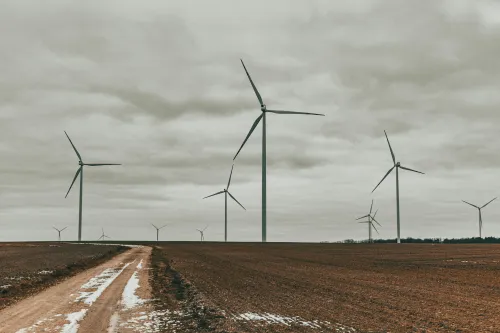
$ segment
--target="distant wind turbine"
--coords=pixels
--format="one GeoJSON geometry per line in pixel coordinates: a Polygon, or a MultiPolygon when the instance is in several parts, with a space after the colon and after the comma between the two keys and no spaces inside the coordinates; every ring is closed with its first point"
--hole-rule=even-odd
{"type": "Polygon", "coordinates": [[[479,237],[482,238],[482,218],[481,209],[485,207],[490,203],[496,199],[498,198],[496,197],[495,197],[487,203],[480,207],[477,206],[470,203],[466,201],[462,200],[463,202],[472,206],[478,209],[479,213],[479,237]]]}
{"type": "Polygon", "coordinates": [[[106,235],[105,234],[103,228],[102,229],[102,233],[101,237],[97,240],[102,240],[100,239],[104,240],[104,238],[106,238],[110,239],[111,238],[106,235]]]}
{"type": "Polygon", "coordinates": [[[256,127],[262,118],[263,123],[262,124],[262,242],[266,242],[267,234],[267,229],[266,222],[267,224],[266,187],[266,113],[270,112],[277,114],[296,114],[313,115],[324,116],[324,114],[311,113],[303,112],[287,111],[277,110],[268,110],[261,96],[251,78],[242,60],[240,59],[249,80],[260,104],[261,114],[254,122],[250,130],[238,151],[234,157],[233,160],[235,159],[256,127]]]}
{"type": "Polygon", "coordinates": [[[151,225],[155,228],[157,232],[156,231],[157,239],[157,243],[159,240],[159,230],[167,226],[168,225],[163,225],[163,226],[159,228],[155,225],[151,223],[151,225]]]}
{"type": "Polygon", "coordinates": [[[397,243],[400,243],[400,219],[399,196],[399,181],[398,170],[399,168],[410,171],[422,174],[424,174],[423,172],[417,171],[400,165],[400,162],[396,162],[395,156],[394,154],[387,135],[385,129],[384,132],[389,146],[392,158],[394,164],[392,168],[391,168],[377,185],[372,191],[372,194],[375,190],[383,181],[390,173],[395,167],[396,169],[396,190],[397,212],[397,243]]]}
{"type": "Polygon", "coordinates": [[[54,227],[53,227],[57,232],[58,230],[58,240],[60,243],[61,239],[61,232],[67,228],[67,227],[62,228],[64,229],[58,229],[54,227]]]}
{"type": "Polygon", "coordinates": [[[224,193],[225,195],[225,240],[227,243],[227,195],[229,194],[230,197],[244,209],[246,210],[246,208],[242,206],[232,194],[228,191],[230,185],[234,164],[233,164],[227,186],[227,188],[223,190],[203,198],[204,199],[220,194],[224,193]]]}
{"type": "Polygon", "coordinates": [[[78,241],[81,242],[82,224],[82,209],[83,187],[83,166],[95,166],[118,165],[122,164],[92,164],[83,163],[82,159],[79,153],[66,132],[65,133],[73,148],[79,160],[79,167],[71,184],[65,198],[67,197],[78,175],[80,175],[80,186],[79,209],[79,214],[78,237],[78,241]]]}
{"type": "Polygon", "coordinates": [[[203,230],[197,229],[196,230],[200,232],[201,241],[204,241],[204,231],[208,228],[208,224],[203,230]]]}
{"type": "Polygon", "coordinates": [[[373,227],[377,233],[378,235],[378,231],[373,223],[374,222],[381,226],[375,218],[376,215],[378,211],[378,209],[373,216],[371,215],[373,206],[373,199],[372,202],[369,213],[366,215],[358,218],[355,220],[359,220],[363,218],[368,218],[368,220],[367,221],[359,222],[360,223],[366,223],[368,224],[369,238],[368,237],[369,243],[372,243],[372,232],[371,228],[373,227]]]}

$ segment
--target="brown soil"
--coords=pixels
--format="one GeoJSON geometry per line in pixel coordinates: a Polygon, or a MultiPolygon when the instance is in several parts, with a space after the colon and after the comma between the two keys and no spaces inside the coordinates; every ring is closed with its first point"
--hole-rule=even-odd
{"type": "Polygon", "coordinates": [[[500,245],[407,244],[250,244],[179,243],[164,245],[153,251],[152,270],[153,295],[161,300],[156,306],[176,307],[192,313],[184,320],[192,325],[187,332],[344,332],[336,322],[362,332],[500,332],[500,309],[497,305],[500,294],[500,245]],[[296,324],[266,324],[255,321],[234,321],[231,316],[245,312],[266,313],[291,317],[299,316],[304,320],[330,321],[331,325],[316,329],[296,324]]]}
{"type": "Polygon", "coordinates": [[[42,290],[78,273],[102,263],[129,248],[113,245],[105,246],[68,244],[64,243],[1,243],[0,248],[0,310],[22,299],[35,294],[42,290]]]}

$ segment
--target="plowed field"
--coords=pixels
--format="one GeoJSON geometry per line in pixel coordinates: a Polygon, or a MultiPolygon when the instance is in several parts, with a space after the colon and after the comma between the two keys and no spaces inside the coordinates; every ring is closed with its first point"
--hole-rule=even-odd
{"type": "MultiPolygon", "coordinates": [[[[161,259],[171,266],[164,271],[179,290],[189,288],[199,294],[195,301],[206,307],[212,315],[203,319],[204,325],[216,331],[249,332],[500,332],[500,245],[401,244],[249,244],[180,243],[163,245],[153,251],[153,263],[161,259]]],[[[172,292],[172,288],[155,288],[157,294],[172,292]]]]}

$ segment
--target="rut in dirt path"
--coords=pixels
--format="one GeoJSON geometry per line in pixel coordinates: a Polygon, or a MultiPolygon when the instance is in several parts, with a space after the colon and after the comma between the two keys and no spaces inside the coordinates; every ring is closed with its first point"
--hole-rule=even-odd
{"type": "MultiPolygon", "coordinates": [[[[1,333],[61,332],[65,333],[88,332],[96,333],[107,332],[111,322],[119,328],[119,324],[113,314],[118,313],[123,306],[122,301],[122,295],[126,286],[144,264],[149,262],[151,247],[135,247],[115,257],[103,264],[81,273],[69,279],[38,294],[21,301],[14,305],[0,311],[1,333]]],[[[146,270],[141,275],[142,297],[147,297],[149,288],[146,270]]],[[[136,330],[113,330],[119,332],[132,332],[136,330]]],[[[138,286],[134,286],[134,292],[138,286]]]]}

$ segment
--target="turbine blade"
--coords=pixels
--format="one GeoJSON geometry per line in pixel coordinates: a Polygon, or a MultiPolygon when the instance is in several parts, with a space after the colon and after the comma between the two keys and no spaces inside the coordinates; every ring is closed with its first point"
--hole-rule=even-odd
{"type": "Polygon", "coordinates": [[[59,230],[57,228],[53,227],[53,229],[57,230],[58,232],[59,230]]]}
{"type": "Polygon", "coordinates": [[[387,135],[385,129],[384,131],[385,135],[390,149],[391,154],[394,164],[396,164],[395,157],[387,135]]]}
{"type": "Polygon", "coordinates": [[[243,66],[247,76],[257,97],[259,101],[261,106],[265,105],[264,104],[260,94],[257,89],[251,77],[246,68],[242,59],[240,59],[241,62],[243,66]]]}
{"type": "Polygon", "coordinates": [[[367,223],[371,223],[367,221],[363,221],[365,222],[357,222],[360,223],[364,223],[362,224],[367,223]]]}
{"type": "Polygon", "coordinates": [[[373,198],[372,201],[369,214],[373,213],[372,212],[373,204],[373,198]]]}
{"type": "Polygon", "coordinates": [[[111,164],[107,163],[105,164],[85,164],[83,165],[90,166],[102,166],[117,165],[122,165],[120,164],[111,164]]]}
{"type": "Polygon", "coordinates": [[[228,191],[230,184],[232,175],[234,166],[234,164],[233,163],[231,170],[230,175],[227,186],[226,190],[227,189],[228,191]]]}
{"type": "Polygon", "coordinates": [[[250,130],[242,144],[238,151],[234,157],[233,160],[235,160],[241,150],[256,127],[260,121],[263,116],[263,112],[254,122],[250,130]]]}
{"type": "Polygon", "coordinates": [[[376,227],[374,226],[376,225],[371,224],[371,227],[373,227],[377,233],[378,235],[379,233],[376,227]]]}
{"type": "Polygon", "coordinates": [[[356,219],[357,220],[361,220],[359,219],[365,218],[369,216],[369,214],[364,216],[363,216],[356,219]]]}
{"type": "Polygon", "coordinates": [[[82,159],[79,153],[74,145],[66,132],[67,131],[64,131],[73,148],[80,161],[82,161],[82,159]]]}
{"type": "Polygon", "coordinates": [[[67,227],[63,227],[65,228],[61,229],[61,232],[65,230],[67,227]]]}
{"type": "Polygon", "coordinates": [[[375,222],[380,226],[381,226],[379,222],[378,224],[378,222],[374,217],[375,216],[370,216],[373,221],[375,222]]]}
{"type": "Polygon", "coordinates": [[[374,220],[375,218],[375,217],[378,211],[378,208],[375,213],[372,217],[374,220]]]}
{"type": "Polygon", "coordinates": [[[203,198],[203,199],[214,196],[219,194],[224,193],[224,191],[220,191],[218,192],[213,194],[203,198]]]}
{"type": "Polygon", "coordinates": [[[478,209],[479,209],[479,207],[470,203],[466,201],[462,200],[463,202],[472,206],[478,209]]]}
{"type": "Polygon", "coordinates": [[[279,114],[297,114],[312,115],[325,116],[325,114],[312,113],[304,112],[289,111],[279,110],[265,110],[268,112],[279,114]]]}
{"type": "Polygon", "coordinates": [[[400,165],[400,168],[406,170],[422,174],[423,174],[425,173],[415,170],[405,167],[404,167],[400,165]]]}
{"type": "Polygon", "coordinates": [[[207,229],[209,225],[208,225],[201,231],[203,232],[207,229]]]}
{"type": "Polygon", "coordinates": [[[483,208],[496,199],[498,198],[496,196],[495,198],[491,200],[487,203],[480,208],[483,208]]]}
{"type": "Polygon", "coordinates": [[[163,226],[158,229],[161,229],[167,226],[168,225],[163,225],[163,226]]]}
{"type": "Polygon", "coordinates": [[[70,191],[75,181],[79,174],[80,174],[81,170],[82,167],[80,167],[77,171],[73,180],[69,188],[65,197],[66,198],[70,191]]]}
{"type": "Polygon", "coordinates": [[[197,231],[202,232],[201,230],[197,229],[196,228],[197,231]]]}
{"type": "Polygon", "coordinates": [[[389,168],[389,170],[382,179],[372,191],[372,194],[375,190],[383,181],[390,173],[395,167],[394,165],[390,170],[389,168]]]}
{"type": "Polygon", "coordinates": [[[231,198],[237,202],[245,211],[246,209],[246,208],[238,202],[236,198],[228,191],[227,193],[229,194],[231,198]]]}
{"type": "Polygon", "coordinates": [[[154,228],[158,229],[159,228],[155,225],[151,223],[151,224],[154,228]]]}

